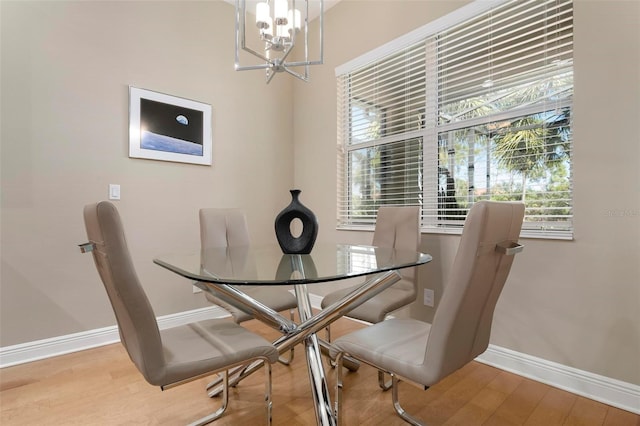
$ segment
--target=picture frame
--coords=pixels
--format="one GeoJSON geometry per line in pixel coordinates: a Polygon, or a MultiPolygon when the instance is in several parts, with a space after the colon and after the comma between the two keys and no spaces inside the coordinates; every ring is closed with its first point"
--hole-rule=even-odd
{"type": "Polygon", "coordinates": [[[129,86],[129,157],[165,161],[207,165],[212,165],[212,110],[211,105],[196,101],[140,88],[129,86]]]}

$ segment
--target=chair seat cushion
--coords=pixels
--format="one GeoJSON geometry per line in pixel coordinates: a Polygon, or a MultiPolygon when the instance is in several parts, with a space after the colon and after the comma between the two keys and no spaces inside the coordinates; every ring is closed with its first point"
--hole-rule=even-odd
{"type": "Polygon", "coordinates": [[[336,339],[332,344],[330,355],[333,359],[340,352],[345,352],[368,363],[385,366],[385,370],[392,371],[401,376],[424,385],[430,385],[421,381],[424,370],[423,366],[427,340],[430,332],[431,324],[413,319],[389,319],[372,325],[336,339]]]}
{"type": "Polygon", "coordinates": [[[155,385],[166,385],[205,373],[223,369],[228,365],[252,358],[259,357],[266,357],[271,364],[278,360],[278,351],[269,341],[231,321],[223,319],[213,319],[170,328],[160,331],[166,363],[166,369],[164,377],[158,378],[158,383],[151,383],[155,385]]]}
{"type": "MultiPolygon", "coordinates": [[[[349,312],[345,316],[372,323],[377,323],[383,321],[388,314],[404,306],[413,302],[416,298],[416,292],[412,284],[405,280],[401,280],[349,312]]],[[[360,286],[361,285],[358,285],[334,291],[325,296],[320,304],[322,308],[329,306],[360,286]]]]}
{"type": "MultiPolygon", "coordinates": [[[[296,308],[297,304],[295,296],[287,290],[283,288],[275,286],[238,286],[238,289],[244,292],[254,299],[278,312],[296,308]]],[[[252,315],[248,314],[232,305],[225,303],[209,293],[204,294],[208,300],[223,307],[231,313],[234,318],[235,322],[240,323],[254,318],[252,315]]]]}

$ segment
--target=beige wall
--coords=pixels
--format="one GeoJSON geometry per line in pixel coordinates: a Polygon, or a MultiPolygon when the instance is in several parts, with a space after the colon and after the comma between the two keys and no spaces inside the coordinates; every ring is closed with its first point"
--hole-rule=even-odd
{"type": "MultiPolygon", "coordinates": [[[[342,1],[326,14],[325,65],[312,68],[312,83],[301,83],[280,75],[267,87],[259,72],[233,72],[233,7],[222,2],[1,2],[2,164],[0,347],[115,324],[90,257],[80,255],[75,245],[85,240],[81,211],[84,204],[106,198],[108,183],[121,183],[123,200],[118,201],[136,266],[158,316],[204,306],[202,295],[193,295],[188,284],[151,263],[153,256],[169,248],[187,250],[198,246],[197,209],[204,206],[238,206],[247,209],[254,240],[271,241],[273,218],[288,201],[287,190],[294,184],[303,190],[302,201],[319,214],[321,241],[370,242],[371,234],[335,231],[336,181],[336,104],[335,67],[467,3],[463,1],[342,1]],[[127,155],[127,85],[132,85],[203,101],[213,105],[214,166],[210,167],[131,159],[127,155]]],[[[637,124],[640,113],[640,4],[636,2],[604,2],[577,0],[575,7],[575,241],[525,240],[526,251],[518,258],[497,310],[492,342],[497,345],[631,383],[640,384],[640,250],[639,149],[637,124]],[[633,213],[622,217],[607,214],[611,211],[633,213]]],[[[440,277],[446,277],[459,238],[424,234],[422,247],[436,259],[420,270],[421,285],[441,292],[440,277]]],[[[414,305],[412,315],[429,320],[433,312],[414,305]]],[[[312,290],[320,295],[330,288],[317,286],[312,290]]]]}
{"type": "MultiPolygon", "coordinates": [[[[512,273],[498,305],[493,328],[492,343],[506,348],[598,374],[640,385],[640,164],[640,146],[638,132],[640,110],[640,3],[629,1],[575,1],[575,150],[574,157],[575,241],[525,240],[526,249],[516,260],[512,273]],[[629,212],[620,218],[618,212],[629,212]]],[[[336,102],[335,67],[459,7],[467,2],[442,1],[358,1],[343,0],[326,14],[325,66],[313,69],[311,84],[294,84],[295,183],[303,190],[306,204],[318,213],[321,228],[319,239],[370,243],[371,233],[335,231],[336,143],[336,102]]],[[[421,288],[436,288],[436,302],[442,292],[441,278],[447,276],[459,238],[454,236],[423,234],[422,249],[434,256],[434,261],[420,270],[421,288]]],[[[416,303],[411,309],[412,316],[429,320],[434,312],[416,303]]],[[[340,284],[313,287],[321,295],[340,284]]]]}
{"type": "Polygon", "coordinates": [[[223,2],[62,2],[11,2],[1,1],[2,174],[0,347],[116,324],[90,255],[81,255],[76,245],[86,240],[82,216],[83,205],[107,198],[108,183],[121,184],[122,200],[116,202],[122,216],[137,270],[158,316],[207,306],[201,293],[194,295],[189,283],[153,264],[152,257],[165,251],[199,248],[198,208],[233,205],[246,209],[254,241],[273,240],[273,217],[291,199],[288,190],[292,185],[292,84],[289,78],[277,78],[267,87],[262,72],[234,72],[234,6],[223,2]],[[211,103],[213,110],[213,167],[128,158],[128,85],[211,103]]]}

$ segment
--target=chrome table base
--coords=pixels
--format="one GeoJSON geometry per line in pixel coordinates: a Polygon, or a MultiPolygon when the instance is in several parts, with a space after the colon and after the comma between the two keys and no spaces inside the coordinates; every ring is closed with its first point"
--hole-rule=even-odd
{"type": "MultiPolygon", "coordinates": [[[[369,279],[357,289],[313,316],[307,284],[294,284],[301,323],[297,324],[246,295],[236,287],[224,284],[206,283],[206,290],[251,314],[257,319],[280,331],[284,334],[273,342],[281,355],[300,343],[304,343],[305,352],[312,393],[316,414],[317,424],[324,426],[336,426],[336,416],[333,409],[322,362],[322,349],[326,352],[330,343],[320,340],[316,334],[350,311],[398,281],[401,277],[397,271],[387,271],[369,279]]],[[[229,372],[229,386],[235,386],[244,378],[261,368],[261,362],[255,362],[249,365],[229,372]]],[[[219,380],[211,383],[208,387],[210,396],[217,396],[223,390],[219,380]]],[[[298,256],[293,256],[294,269],[304,278],[304,268],[300,259],[295,260],[298,256]]],[[[357,369],[358,363],[352,359],[351,369],[357,369]]]]}

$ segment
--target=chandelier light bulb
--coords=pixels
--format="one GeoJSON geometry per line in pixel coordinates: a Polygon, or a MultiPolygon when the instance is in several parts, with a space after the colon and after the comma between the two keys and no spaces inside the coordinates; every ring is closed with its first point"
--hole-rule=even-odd
{"type": "Polygon", "coordinates": [[[270,27],[269,21],[271,21],[270,14],[270,8],[268,2],[261,2],[256,5],[256,24],[258,28],[263,29],[270,27]]]}
{"type": "Polygon", "coordinates": [[[289,40],[288,39],[289,37],[288,24],[286,25],[278,25],[276,28],[276,35],[281,38],[289,40]]]}
{"type": "Polygon", "coordinates": [[[268,16],[266,19],[266,26],[262,28],[262,33],[267,37],[265,38],[270,39],[273,35],[273,25],[272,18],[268,16]]]}
{"type": "Polygon", "coordinates": [[[287,21],[288,1],[286,0],[274,0],[274,17],[276,25],[286,25],[287,21]]]}
{"type": "Polygon", "coordinates": [[[291,29],[295,27],[296,32],[299,32],[301,28],[301,14],[300,10],[296,9],[293,9],[288,11],[288,31],[291,32],[291,29]]]}

